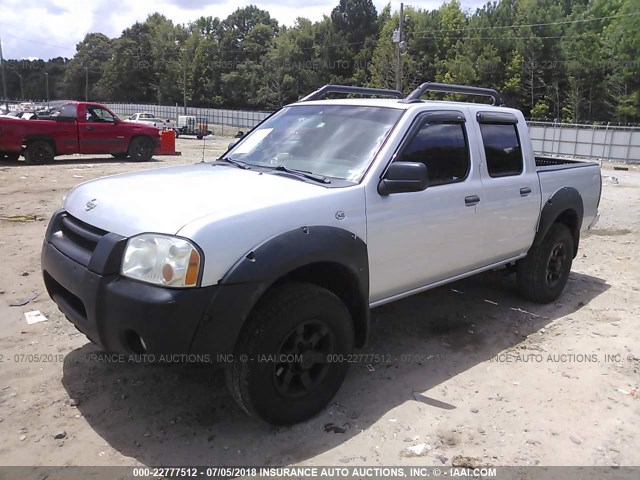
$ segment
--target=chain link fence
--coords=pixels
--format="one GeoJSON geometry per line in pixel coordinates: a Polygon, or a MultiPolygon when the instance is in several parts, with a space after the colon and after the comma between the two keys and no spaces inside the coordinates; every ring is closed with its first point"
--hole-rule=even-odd
{"type": "Polygon", "coordinates": [[[640,163],[640,128],[602,125],[565,124],[538,122],[528,122],[531,137],[534,151],[541,154],[615,161],[630,163],[640,163]]]}
{"type": "Polygon", "coordinates": [[[202,121],[208,124],[214,135],[234,135],[239,131],[246,131],[252,128],[263,120],[273,112],[235,110],[191,107],[187,107],[186,112],[183,106],[171,106],[136,104],[105,103],[105,105],[115,113],[125,118],[129,117],[136,113],[144,112],[153,114],[156,117],[163,119],[170,119],[174,121],[181,115],[186,115],[195,116],[199,123],[202,121]]]}

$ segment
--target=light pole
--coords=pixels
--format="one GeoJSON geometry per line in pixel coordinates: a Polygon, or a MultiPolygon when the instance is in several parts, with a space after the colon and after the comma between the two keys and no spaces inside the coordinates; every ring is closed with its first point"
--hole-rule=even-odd
{"type": "Polygon", "coordinates": [[[403,36],[403,22],[404,18],[403,7],[403,3],[400,4],[399,18],[399,22],[397,48],[396,80],[396,90],[402,91],[402,58],[403,36]]]}
{"type": "Polygon", "coordinates": [[[23,100],[24,100],[24,96],[23,81],[23,76],[15,71],[14,72],[19,77],[20,87],[20,99],[23,100]]]}
{"type": "Polygon", "coordinates": [[[2,52],[2,48],[1,39],[0,40],[0,72],[2,79],[3,95],[5,98],[5,104],[7,112],[8,114],[9,108],[9,100],[8,100],[6,84],[5,69],[4,60],[2,52]]]}
{"type": "Polygon", "coordinates": [[[49,110],[49,74],[50,73],[46,72],[44,74],[46,78],[46,92],[47,106],[47,110],[49,110]]]}

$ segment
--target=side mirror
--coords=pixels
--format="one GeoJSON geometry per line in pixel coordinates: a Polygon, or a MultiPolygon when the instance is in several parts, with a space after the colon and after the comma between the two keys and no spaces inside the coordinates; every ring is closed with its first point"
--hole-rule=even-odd
{"type": "Polygon", "coordinates": [[[113,124],[116,125],[120,124],[121,122],[120,118],[114,117],[113,124]]]}
{"type": "Polygon", "coordinates": [[[226,150],[230,150],[236,145],[237,141],[233,141],[235,142],[230,142],[228,145],[228,149],[226,150]]]}
{"type": "Polygon", "coordinates": [[[395,193],[415,192],[425,190],[428,186],[429,181],[427,169],[425,164],[417,162],[404,162],[400,161],[391,163],[384,177],[380,181],[378,185],[378,193],[383,196],[395,193]]]}

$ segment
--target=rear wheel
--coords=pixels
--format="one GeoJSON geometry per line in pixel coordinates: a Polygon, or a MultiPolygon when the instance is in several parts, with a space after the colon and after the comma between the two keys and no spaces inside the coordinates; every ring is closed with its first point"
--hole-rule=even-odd
{"type": "Polygon", "coordinates": [[[200,140],[204,139],[203,138],[203,136],[201,135],[197,135],[197,139],[200,140]]]}
{"type": "Polygon", "coordinates": [[[55,154],[53,148],[50,143],[42,140],[37,140],[28,144],[24,153],[25,161],[30,164],[43,164],[53,162],[55,154]]]}
{"type": "Polygon", "coordinates": [[[130,144],[128,154],[133,160],[140,161],[147,161],[151,159],[153,155],[154,151],[154,147],[153,142],[149,139],[145,137],[137,137],[132,140],[130,144]]]}
{"type": "Polygon", "coordinates": [[[235,362],[226,368],[227,385],[231,394],[239,405],[249,414],[272,424],[285,425],[296,423],[312,417],[324,408],[339,389],[346,375],[348,364],[344,357],[351,352],[353,344],[353,327],[350,313],[342,301],[330,291],[315,285],[306,283],[289,283],[275,288],[258,304],[248,320],[239,341],[234,356],[235,362]]]}
{"type": "Polygon", "coordinates": [[[574,244],[571,232],[564,224],[554,223],[549,230],[541,243],[531,248],[526,257],[518,262],[517,269],[517,281],[519,289],[522,295],[529,300],[540,303],[549,303],[559,297],[567,282],[570,272],[573,258],[574,244]]]}

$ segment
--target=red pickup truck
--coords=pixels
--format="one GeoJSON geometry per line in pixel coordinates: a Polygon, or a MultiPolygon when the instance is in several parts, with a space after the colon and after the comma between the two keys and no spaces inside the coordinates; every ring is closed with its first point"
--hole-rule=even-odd
{"type": "Polygon", "coordinates": [[[103,105],[83,102],[70,102],[63,105],[51,115],[28,120],[4,117],[0,117],[0,159],[17,160],[22,153],[28,163],[39,164],[51,162],[55,156],[70,154],[110,154],[117,158],[129,158],[139,161],[149,161],[160,143],[160,131],[157,127],[125,122],[103,105]]]}

